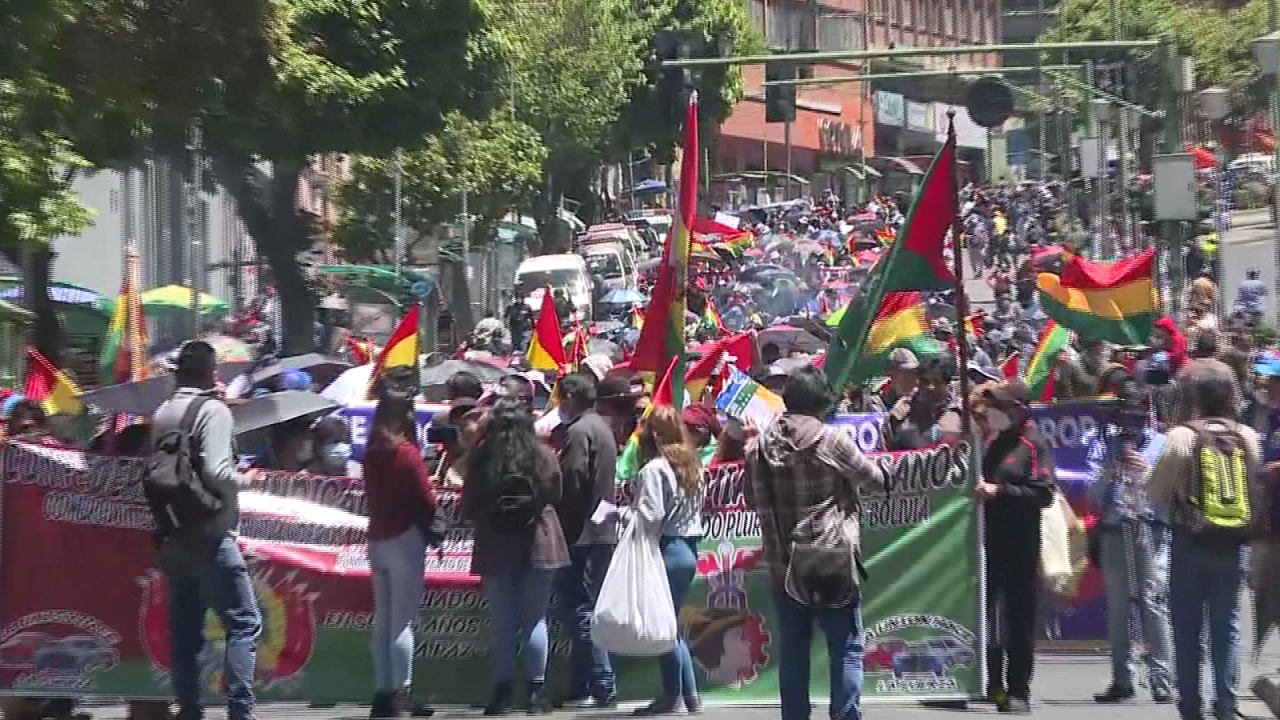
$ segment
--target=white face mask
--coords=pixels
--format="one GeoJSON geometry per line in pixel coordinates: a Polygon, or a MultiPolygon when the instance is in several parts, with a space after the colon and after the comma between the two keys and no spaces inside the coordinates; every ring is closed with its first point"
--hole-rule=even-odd
{"type": "Polygon", "coordinates": [[[995,408],[989,408],[986,413],[987,423],[993,433],[999,433],[1011,428],[1012,422],[1008,415],[1003,411],[995,408]]]}

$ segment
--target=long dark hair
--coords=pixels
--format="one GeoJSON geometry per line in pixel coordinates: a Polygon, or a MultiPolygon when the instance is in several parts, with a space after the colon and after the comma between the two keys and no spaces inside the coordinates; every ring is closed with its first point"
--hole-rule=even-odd
{"type": "Polygon", "coordinates": [[[397,389],[387,389],[380,396],[374,415],[370,432],[368,445],[371,450],[381,451],[393,449],[403,442],[409,442],[416,446],[417,442],[414,415],[414,395],[397,389]]]}
{"type": "Polygon", "coordinates": [[[502,397],[497,400],[489,411],[483,438],[472,454],[473,459],[470,471],[476,479],[484,483],[494,483],[508,476],[536,477],[538,470],[538,441],[534,427],[533,417],[527,406],[519,397],[502,397]]]}

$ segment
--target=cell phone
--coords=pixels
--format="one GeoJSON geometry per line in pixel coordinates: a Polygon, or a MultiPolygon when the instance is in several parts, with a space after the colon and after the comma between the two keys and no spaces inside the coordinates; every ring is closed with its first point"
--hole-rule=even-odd
{"type": "Polygon", "coordinates": [[[456,426],[448,425],[438,425],[434,423],[427,428],[427,442],[434,444],[451,444],[458,442],[458,431],[456,426]]]}

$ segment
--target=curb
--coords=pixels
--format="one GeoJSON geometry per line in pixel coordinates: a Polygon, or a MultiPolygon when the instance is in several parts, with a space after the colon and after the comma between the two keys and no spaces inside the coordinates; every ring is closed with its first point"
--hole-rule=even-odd
{"type": "Polygon", "coordinates": [[[1280,674],[1265,674],[1257,677],[1251,685],[1251,689],[1255,696],[1265,704],[1274,716],[1280,718],[1280,674]]]}

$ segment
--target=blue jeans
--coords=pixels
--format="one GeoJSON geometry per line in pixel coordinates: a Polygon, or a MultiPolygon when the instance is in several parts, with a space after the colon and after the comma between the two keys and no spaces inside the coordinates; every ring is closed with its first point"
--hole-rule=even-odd
{"type": "Polygon", "coordinates": [[[199,717],[202,712],[202,678],[208,680],[217,669],[216,646],[205,641],[206,611],[213,610],[225,629],[225,652],[222,664],[228,699],[228,717],[232,720],[241,720],[253,715],[255,704],[254,686],[256,651],[261,628],[261,620],[247,566],[234,537],[204,541],[166,540],[160,549],[159,562],[168,579],[170,608],[171,682],[180,713],[184,717],[199,717]]]}
{"type": "Polygon", "coordinates": [[[415,526],[393,538],[370,542],[368,551],[373,585],[374,618],[371,644],[376,692],[396,692],[408,689],[411,683],[415,643],[414,628],[419,615],[424,593],[425,545],[421,531],[415,526]]]}
{"type": "Polygon", "coordinates": [[[1175,529],[1173,535],[1170,568],[1170,602],[1179,711],[1183,718],[1190,720],[1202,717],[1203,703],[1200,690],[1202,650],[1201,637],[1207,608],[1210,654],[1215,693],[1214,712],[1218,719],[1235,718],[1237,701],[1236,692],[1240,655],[1239,600],[1242,578],[1241,548],[1237,547],[1208,547],[1185,532],[1175,529]]]}
{"type": "Polygon", "coordinates": [[[615,680],[608,653],[593,643],[591,637],[591,623],[597,597],[612,558],[615,545],[576,545],[570,548],[571,565],[561,570],[557,579],[560,611],[571,637],[569,699],[594,698],[611,701],[616,695],[615,680]]]}
{"type": "MultiPolygon", "coordinates": [[[[664,536],[660,540],[660,546],[676,614],[678,618],[697,570],[697,538],[664,536]]],[[[664,697],[671,699],[683,697],[693,698],[698,695],[692,659],[685,639],[682,632],[678,637],[675,649],[659,657],[664,697]]]]}
{"type": "Polygon", "coordinates": [[[860,607],[856,605],[835,609],[805,607],[796,602],[779,586],[773,590],[779,643],[778,670],[782,720],[809,720],[812,708],[809,695],[812,631],[815,620],[826,638],[830,672],[830,717],[834,720],[861,720],[860,695],[863,679],[863,662],[864,652],[860,607]]]}
{"type": "Polygon", "coordinates": [[[544,683],[548,656],[547,611],[556,571],[552,569],[523,568],[510,574],[482,576],[482,585],[491,627],[490,641],[491,679],[494,685],[513,682],[515,661],[520,645],[524,646],[526,678],[531,683],[544,683]]]}
{"type": "Polygon", "coordinates": [[[1109,640],[1112,663],[1112,681],[1115,686],[1134,688],[1133,640],[1139,629],[1146,651],[1146,663],[1151,691],[1171,691],[1170,674],[1172,646],[1168,601],[1169,526],[1133,519],[1120,525],[1101,527],[1099,534],[1103,576],[1105,581],[1109,640]],[[1138,628],[1133,627],[1135,604],[1139,613],[1138,628]]]}

